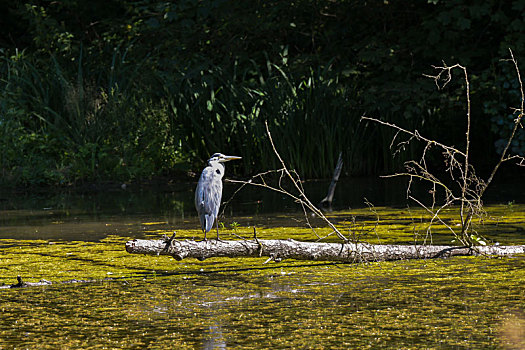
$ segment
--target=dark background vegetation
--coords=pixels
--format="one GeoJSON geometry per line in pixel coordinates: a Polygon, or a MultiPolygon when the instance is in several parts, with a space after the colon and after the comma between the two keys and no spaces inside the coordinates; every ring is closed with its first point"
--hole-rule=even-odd
{"type": "MultiPolygon", "coordinates": [[[[402,168],[403,161],[417,153],[416,145],[392,159],[390,147],[393,130],[359,121],[363,114],[391,121],[461,148],[465,131],[465,98],[461,77],[441,91],[424,74],[433,74],[432,65],[461,63],[469,69],[473,115],[473,158],[482,169],[495,159],[515,117],[510,107],[519,107],[519,86],[511,63],[500,60],[508,57],[510,47],[520,63],[525,52],[525,0],[503,1],[440,1],[335,1],[331,0],[259,1],[195,0],[165,1],[69,0],[35,1],[4,1],[0,3],[0,184],[9,186],[72,184],[106,181],[135,181],[161,177],[183,178],[188,171],[199,172],[208,156],[216,151],[243,156],[243,160],[229,169],[240,177],[277,166],[265,134],[264,121],[268,121],[277,146],[284,159],[305,178],[330,177],[339,152],[343,151],[346,175],[382,174],[402,168]]],[[[513,152],[524,154],[525,138],[521,130],[513,146],[513,152]]]]}

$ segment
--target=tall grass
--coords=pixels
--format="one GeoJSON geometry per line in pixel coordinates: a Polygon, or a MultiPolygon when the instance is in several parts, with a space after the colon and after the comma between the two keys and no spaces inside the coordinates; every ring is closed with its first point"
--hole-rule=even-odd
{"type": "Polygon", "coordinates": [[[264,121],[268,121],[275,143],[286,162],[306,178],[330,177],[339,152],[343,152],[346,173],[354,175],[376,172],[386,166],[377,161],[377,154],[389,154],[367,126],[359,121],[362,114],[356,84],[327,68],[310,69],[308,74],[299,76],[290,72],[286,65],[267,64],[263,69],[253,62],[249,66],[235,63],[232,67],[222,68],[205,64],[163,70],[147,58],[130,65],[126,58],[129,52],[116,50],[107,65],[94,64],[81,50],[74,62],[61,62],[54,57],[34,59],[22,52],[12,56],[4,55],[2,63],[0,126],[3,152],[0,161],[4,184],[50,184],[113,180],[128,181],[163,175],[173,175],[182,170],[199,171],[206,159],[216,151],[243,156],[243,163],[238,163],[233,170],[240,175],[277,167],[265,132],[264,121]]]}
{"type": "Polygon", "coordinates": [[[134,81],[125,62],[116,60],[118,53],[114,54],[113,61],[106,68],[95,70],[86,63],[81,52],[75,64],[60,62],[53,57],[38,60],[19,51],[16,55],[3,57],[0,90],[2,101],[0,108],[0,133],[9,138],[2,138],[2,149],[8,151],[8,155],[1,158],[2,180],[5,184],[44,184],[71,183],[81,181],[128,180],[154,175],[163,165],[170,166],[174,151],[165,127],[167,122],[166,110],[138,91],[133,90],[134,81]]]}
{"type": "Polygon", "coordinates": [[[163,80],[165,96],[170,106],[170,123],[173,135],[180,139],[183,151],[201,164],[211,154],[218,151],[243,155],[243,168],[247,173],[278,166],[266,138],[264,120],[268,121],[277,146],[285,160],[306,178],[330,177],[339,152],[343,151],[349,174],[363,174],[372,171],[367,158],[373,145],[365,125],[358,122],[362,114],[354,88],[341,83],[337,74],[325,69],[312,70],[308,76],[296,78],[279,66],[268,64],[265,71],[254,69],[233,75],[218,68],[203,70],[197,74],[179,73],[179,79],[163,80]]]}
{"type": "Polygon", "coordinates": [[[359,157],[359,151],[366,148],[365,130],[363,126],[358,123],[362,110],[357,107],[357,97],[351,86],[350,87],[339,84],[337,75],[324,70],[311,71],[309,76],[297,79],[276,67],[279,74],[268,81],[262,109],[264,115],[270,122],[271,131],[276,140],[276,144],[285,160],[304,176],[317,178],[330,176],[336,163],[339,152],[343,151],[347,171],[355,174],[364,170],[353,167],[357,163],[351,160],[359,157]]]}

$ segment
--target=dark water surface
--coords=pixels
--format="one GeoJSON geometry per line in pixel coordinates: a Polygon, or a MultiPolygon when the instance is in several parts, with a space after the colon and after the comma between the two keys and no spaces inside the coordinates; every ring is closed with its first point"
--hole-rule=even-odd
{"type": "MultiPolygon", "coordinates": [[[[117,186],[103,190],[65,191],[33,193],[14,193],[4,192],[0,199],[0,238],[97,240],[109,234],[128,236],[140,233],[142,222],[167,222],[166,228],[179,229],[199,228],[199,224],[194,205],[194,195],[195,183],[179,183],[175,185],[157,186],[127,186],[125,190],[117,186]]],[[[251,218],[251,223],[257,225],[268,225],[268,216],[291,215],[301,212],[301,208],[288,197],[272,191],[248,186],[235,193],[240,186],[236,184],[225,184],[223,202],[228,202],[223,207],[224,212],[223,221],[227,222],[238,221],[245,217],[251,218]]],[[[347,209],[353,207],[363,207],[365,197],[376,205],[393,204],[401,204],[404,200],[404,187],[400,181],[389,181],[395,185],[387,185],[386,181],[362,178],[342,181],[338,184],[333,209],[347,209]]],[[[304,183],[307,194],[317,204],[326,194],[330,182],[324,181],[304,183]]]]}
{"type": "MultiPolygon", "coordinates": [[[[109,187],[105,189],[43,191],[38,193],[30,192],[4,192],[0,194],[0,238],[27,239],[58,239],[96,241],[109,235],[134,236],[141,235],[143,222],[165,222],[162,228],[175,230],[199,228],[199,223],[193,203],[195,183],[178,183],[174,185],[148,186],[128,186],[124,189],[118,186],[109,187]]],[[[236,193],[239,188],[239,184],[225,184],[221,221],[227,224],[237,222],[248,225],[263,226],[272,225],[272,218],[285,215],[302,217],[302,208],[286,196],[269,190],[246,186],[236,193]]],[[[406,179],[401,178],[387,179],[373,177],[344,179],[338,183],[333,204],[333,210],[348,210],[365,207],[366,200],[375,206],[405,207],[418,205],[406,198],[406,179]]],[[[525,203],[525,193],[520,182],[507,182],[496,186],[487,193],[486,203],[525,203]]],[[[305,191],[313,203],[318,203],[326,194],[330,181],[309,181],[304,184],[305,191]]],[[[414,187],[412,194],[416,194],[421,201],[429,200],[430,196],[426,189],[414,187]]],[[[294,226],[294,221],[290,221],[290,225],[294,226]]]]}

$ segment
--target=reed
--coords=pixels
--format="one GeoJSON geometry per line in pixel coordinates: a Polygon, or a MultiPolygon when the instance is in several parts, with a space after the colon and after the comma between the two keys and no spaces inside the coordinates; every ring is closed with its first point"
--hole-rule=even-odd
{"type": "Polygon", "coordinates": [[[312,70],[307,77],[295,77],[283,68],[269,63],[266,70],[255,69],[232,75],[228,72],[216,68],[191,75],[178,71],[178,79],[163,80],[164,91],[170,107],[170,123],[173,137],[179,139],[184,149],[183,153],[189,154],[200,163],[217,150],[239,154],[243,154],[243,169],[249,173],[266,169],[275,163],[265,133],[264,122],[268,120],[277,147],[282,150],[283,157],[296,170],[308,178],[330,177],[338,153],[342,150],[349,164],[359,164],[359,167],[348,167],[348,173],[363,173],[366,169],[366,157],[368,153],[362,148],[372,146],[367,140],[367,128],[359,122],[362,110],[358,109],[354,90],[340,83],[337,74],[322,69],[312,70]]]}
{"type": "Polygon", "coordinates": [[[96,69],[85,60],[84,55],[81,51],[74,64],[61,62],[52,56],[45,60],[20,52],[15,56],[2,58],[2,79],[0,83],[2,102],[0,106],[1,120],[0,132],[9,138],[2,138],[2,148],[7,154],[0,158],[4,184],[10,185],[31,184],[55,184],[107,180],[128,180],[154,175],[158,167],[174,165],[170,160],[174,152],[164,130],[167,122],[165,107],[144,94],[144,86],[136,86],[133,79],[140,75],[136,64],[131,67],[122,60],[113,59],[112,64],[103,69],[96,69]]]}
{"type": "Polygon", "coordinates": [[[180,170],[198,170],[209,155],[218,151],[243,155],[243,163],[235,165],[232,174],[245,175],[276,166],[267,138],[264,123],[268,122],[277,148],[281,150],[283,159],[305,178],[330,178],[339,151],[343,152],[346,174],[356,175],[377,172],[389,165],[375,161],[387,146],[373,137],[377,132],[359,120],[364,111],[360,106],[357,84],[327,67],[312,68],[305,74],[294,71],[284,63],[277,65],[268,60],[265,65],[235,63],[227,68],[204,64],[170,68],[156,66],[158,58],[145,57],[128,62],[128,49],[114,51],[109,62],[101,64],[99,59],[81,51],[73,62],[60,60],[52,56],[37,59],[22,52],[15,56],[2,57],[1,103],[3,146],[6,151],[0,159],[4,182],[19,184],[53,184],[111,180],[128,181],[163,175],[172,175],[180,170]]]}

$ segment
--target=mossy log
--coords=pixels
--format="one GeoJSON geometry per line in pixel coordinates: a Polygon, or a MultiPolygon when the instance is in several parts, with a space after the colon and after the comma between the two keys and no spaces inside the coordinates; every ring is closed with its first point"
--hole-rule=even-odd
{"type": "Polygon", "coordinates": [[[205,241],[183,240],[147,240],[135,239],[126,243],[126,249],[128,253],[152,255],[172,255],[177,261],[186,258],[195,258],[202,260],[213,257],[227,257],[231,258],[248,257],[268,257],[274,260],[290,259],[320,261],[355,262],[405,260],[406,259],[418,259],[445,258],[453,256],[487,255],[494,256],[509,256],[517,254],[525,254],[525,245],[507,246],[487,246],[467,247],[420,245],[377,245],[362,243],[338,243],[306,242],[289,239],[285,240],[231,240],[223,241],[209,240],[205,241]]]}

